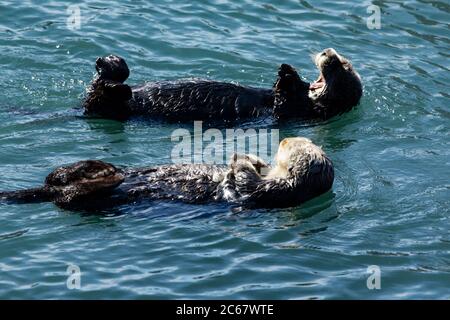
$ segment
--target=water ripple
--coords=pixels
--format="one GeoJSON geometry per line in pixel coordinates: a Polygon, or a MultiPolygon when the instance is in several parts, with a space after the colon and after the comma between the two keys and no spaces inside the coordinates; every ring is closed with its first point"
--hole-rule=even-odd
{"type": "Polygon", "coordinates": [[[299,123],[295,120],[280,124],[271,121],[245,122],[243,128],[281,126],[280,136],[307,136],[324,148],[334,162],[337,173],[333,190],[299,207],[280,210],[242,210],[223,205],[194,206],[160,202],[105,211],[101,214],[79,213],[58,209],[53,204],[0,205],[3,221],[0,230],[0,297],[9,299],[102,298],[254,298],[259,299],[448,298],[450,249],[449,226],[450,188],[448,183],[449,161],[448,26],[450,7],[445,1],[374,2],[382,9],[381,30],[369,30],[366,26],[368,0],[361,3],[304,0],[271,2],[206,0],[198,2],[125,1],[113,3],[102,0],[80,4],[82,20],[81,30],[69,30],[66,25],[68,1],[43,3],[27,0],[22,2],[4,1],[0,4],[0,39],[3,82],[0,103],[0,149],[1,166],[0,191],[39,185],[51,169],[63,164],[89,158],[99,159],[125,166],[141,166],[170,162],[171,132],[181,125],[139,121],[123,123],[98,119],[84,120],[77,108],[94,73],[95,57],[111,53],[125,56],[131,70],[129,84],[150,80],[201,77],[271,87],[280,63],[292,63],[308,81],[318,77],[309,55],[326,47],[334,47],[348,56],[364,80],[364,96],[359,107],[352,112],[323,123],[299,123]],[[368,265],[380,265],[383,289],[376,292],[365,289],[368,265]],[[70,263],[78,265],[82,272],[82,290],[67,290],[67,267],[70,263]]]}

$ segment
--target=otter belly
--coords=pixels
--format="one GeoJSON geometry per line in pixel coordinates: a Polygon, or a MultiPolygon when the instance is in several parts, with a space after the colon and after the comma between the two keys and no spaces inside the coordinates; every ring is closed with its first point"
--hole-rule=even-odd
{"type": "Polygon", "coordinates": [[[271,89],[262,89],[242,86],[230,83],[219,82],[204,80],[185,80],[183,81],[172,81],[154,82],[132,88],[133,96],[130,102],[132,113],[138,115],[145,115],[179,121],[200,120],[216,119],[231,120],[268,115],[272,114],[273,102],[273,93],[271,89]]]}

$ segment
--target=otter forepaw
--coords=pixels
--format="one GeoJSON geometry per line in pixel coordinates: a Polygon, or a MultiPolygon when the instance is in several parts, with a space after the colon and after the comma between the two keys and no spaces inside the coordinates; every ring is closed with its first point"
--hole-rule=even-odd
{"type": "Polygon", "coordinates": [[[124,176],[122,172],[111,164],[105,162],[93,160],[81,161],[71,165],[58,168],[48,175],[45,181],[45,186],[50,189],[55,193],[55,203],[59,205],[71,205],[78,201],[82,201],[89,196],[109,191],[115,188],[124,181],[124,176]]]}
{"type": "Polygon", "coordinates": [[[243,167],[250,167],[254,169],[258,174],[262,174],[265,170],[269,168],[269,165],[262,159],[257,156],[250,154],[240,154],[234,153],[236,154],[233,154],[232,158],[229,164],[230,168],[234,170],[238,170],[243,167]]]}

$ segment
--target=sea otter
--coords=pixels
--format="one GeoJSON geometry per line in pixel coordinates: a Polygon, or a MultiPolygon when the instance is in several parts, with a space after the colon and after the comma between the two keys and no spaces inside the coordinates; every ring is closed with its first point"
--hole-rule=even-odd
{"type": "Polygon", "coordinates": [[[278,77],[272,88],[254,88],[231,83],[197,79],[187,80],[151,82],[131,87],[123,82],[129,77],[129,69],[124,59],[113,55],[96,59],[97,75],[90,87],[83,103],[84,114],[120,120],[125,120],[133,116],[145,116],[173,121],[210,120],[218,120],[227,122],[263,116],[272,116],[277,119],[283,119],[295,117],[308,120],[315,119],[326,119],[350,110],[357,105],[362,95],[361,79],[348,60],[341,56],[334,49],[329,48],[316,55],[314,61],[319,71],[319,78],[310,84],[302,80],[296,70],[290,65],[282,64],[278,72],[278,77]]]}
{"type": "Polygon", "coordinates": [[[177,164],[135,169],[120,169],[111,164],[95,160],[81,161],[71,165],[57,168],[46,177],[44,186],[25,190],[0,192],[0,202],[28,203],[33,202],[53,202],[59,207],[78,210],[101,209],[148,200],[174,200],[197,204],[222,201],[249,207],[289,207],[298,205],[329,190],[332,186],[334,178],[333,164],[320,147],[313,144],[309,139],[297,137],[282,140],[275,158],[275,166],[272,168],[256,156],[250,155],[234,155],[229,166],[198,164],[177,164]]]}

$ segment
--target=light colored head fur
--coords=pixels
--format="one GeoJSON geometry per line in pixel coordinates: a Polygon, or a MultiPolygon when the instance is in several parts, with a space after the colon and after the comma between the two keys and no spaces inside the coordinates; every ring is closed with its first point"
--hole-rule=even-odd
{"type": "Polygon", "coordinates": [[[307,138],[301,137],[295,137],[291,138],[287,138],[281,141],[275,159],[276,164],[264,179],[286,178],[294,174],[303,174],[308,170],[310,162],[313,160],[318,160],[320,161],[326,157],[321,148],[312,143],[312,141],[307,138]]]}
{"type": "Polygon", "coordinates": [[[328,48],[315,55],[313,59],[319,71],[319,76],[317,80],[310,84],[308,95],[315,105],[316,109],[322,111],[324,119],[329,117],[349,110],[358,104],[362,94],[362,85],[360,76],[353,67],[349,60],[338,54],[334,48],[328,48]]]}

